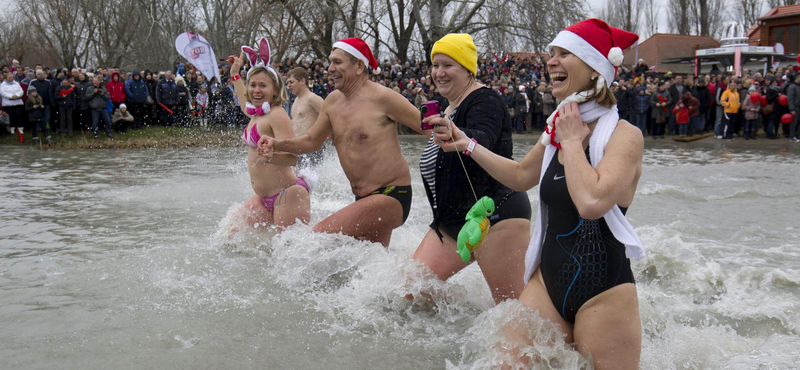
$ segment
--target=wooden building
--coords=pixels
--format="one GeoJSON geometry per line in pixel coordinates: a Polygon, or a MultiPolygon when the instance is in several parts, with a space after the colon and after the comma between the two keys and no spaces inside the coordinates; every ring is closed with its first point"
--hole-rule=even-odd
{"type": "Polygon", "coordinates": [[[760,18],[757,23],[748,30],[749,45],[756,46],[773,46],[777,43],[781,43],[784,47],[785,54],[794,54],[800,52],[800,4],[773,8],[760,18]]]}

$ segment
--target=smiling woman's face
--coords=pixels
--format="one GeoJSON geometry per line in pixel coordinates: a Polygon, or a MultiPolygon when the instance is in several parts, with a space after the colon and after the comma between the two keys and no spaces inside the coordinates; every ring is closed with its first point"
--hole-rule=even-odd
{"type": "Polygon", "coordinates": [[[579,58],[567,50],[557,46],[552,48],[551,53],[551,57],[547,64],[553,87],[552,94],[560,100],[576,92],[588,90],[593,84],[592,77],[599,75],[595,71],[579,58]]]}

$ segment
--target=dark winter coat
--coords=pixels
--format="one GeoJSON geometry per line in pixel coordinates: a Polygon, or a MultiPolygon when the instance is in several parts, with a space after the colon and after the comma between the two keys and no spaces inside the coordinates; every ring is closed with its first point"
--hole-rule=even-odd
{"type": "Polygon", "coordinates": [[[617,100],[617,108],[620,113],[626,113],[630,111],[632,107],[634,98],[635,97],[632,93],[634,90],[624,89],[620,86],[614,94],[617,100]]]}
{"type": "Polygon", "coordinates": [[[102,110],[107,109],[107,102],[110,98],[110,95],[104,86],[97,87],[98,90],[96,94],[94,90],[95,88],[93,85],[88,88],[86,95],[88,102],[89,107],[93,110],[102,110]]]}
{"type": "Polygon", "coordinates": [[[51,82],[45,78],[41,80],[37,79],[33,81],[29,85],[35,87],[42,99],[45,106],[55,104],[54,96],[52,94],[53,89],[51,87],[51,82]]]}
{"type": "Polygon", "coordinates": [[[176,88],[177,96],[178,96],[178,100],[177,104],[180,105],[187,105],[191,102],[191,97],[190,92],[188,87],[184,85],[182,86],[177,84],[176,88]]]}
{"type": "Polygon", "coordinates": [[[70,108],[74,108],[77,102],[75,89],[70,85],[65,86],[61,85],[56,88],[55,98],[56,102],[59,107],[70,108]]]}
{"type": "Polygon", "coordinates": [[[671,96],[670,105],[668,105],[668,109],[671,109],[673,105],[677,103],[680,99],[683,93],[684,93],[690,90],[684,85],[682,85],[683,87],[682,91],[678,91],[677,85],[670,85],[667,91],[669,92],[671,96]]]}
{"type": "Polygon", "coordinates": [[[156,86],[155,94],[157,103],[161,103],[168,106],[174,105],[178,103],[177,86],[173,80],[162,79],[156,86]]]}
{"type": "Polygon", "coordinates": [[[80,110],[88,110],[89,108],[88,103],[90,99],[87,95],[87,90],[91,91],[93,88],[93,84],[88,80],[84,80],[86,81],[80,82],[81,81],[76,82],[75,90],[78,103],[76,107],[80,110]]]}
{"type": "MultiPolygon", "coordinates": [[[[430,204],[436,204],[437,208],[433,210],[434,224],[455,225],[463,225],[466,214],[475,203],[466,174],[470,177],[471,183],[477,196],[490,196],[497,202],[513,191],[495,180],[473,160],[458,153],[448,152],[438,149],[435,177],[436,195],[435,203],[427,182],[423,182],[430,204]]],[[[463,131],[465,135],[474,139],[481,145],[496,154],[511,159],[513,150],[511,118],[501,97],[489,88],[480,88],[468,95],[457,109],[453,123],[463,131]]]]}
{"type": "Polygon", "coordinates": [[[709,102],[712,100],[711,95],[709,89],[705,86],[700,86],[698,85],[693,87],[692,95],[695,96],[700,103],[701,104],[699,110],[701,114],[705,114],[709,106],[709,102]]]}
{"type": "Polygon", "coordinates": [[[518,115],[523,115],[528,112],[526,111],[528,110],[527,105],[526,95],[522,92],[517,91],[515,94],[515,115],[520,116],[518,115]]]}
{"type": "MultiPolygon", "coordinates": [[[[148,96],[150,96],[148,87],[146,82],[145,82],[140,78],[138,81],[134,78],[126,83],[126,94],[129,101],[135,103],[144,104],[148,96]]],[[[133,76],[138,76],[140,72],[134,72],[133,76]]]]}
{"type": "Polygon", "coordinates": [[[40,107],[34,108],[33,105],[39,105],[43,104],[43,100],[39,94],[39,98],[37,102],[34,102],[34,99],[31,98],[27,99],[24,106],[27,113],[27,117],[29,122],[40,122],[44,115],[44,107],[40,107]]]}

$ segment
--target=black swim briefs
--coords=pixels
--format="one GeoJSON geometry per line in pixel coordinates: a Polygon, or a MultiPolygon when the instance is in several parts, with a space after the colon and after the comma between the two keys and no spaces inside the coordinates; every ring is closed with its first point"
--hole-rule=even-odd
{"type": "Polygon", "coordinates": [[[393,198],[399,201],[403,210],[403,224],[409,216],[412,198],[412,189],[410,185],[406,186],[391,186],[378,189],[363,197],[357,196],[355,197],[356,201],[374,195],[382,194],[393,198]]]}

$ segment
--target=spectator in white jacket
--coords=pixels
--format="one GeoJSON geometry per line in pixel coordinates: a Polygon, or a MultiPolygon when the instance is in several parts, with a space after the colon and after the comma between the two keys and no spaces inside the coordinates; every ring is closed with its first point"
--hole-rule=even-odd
{"type": "Polygon", "coordinates": [[[22,97],[24,93],[21,86],[14,78],[14,74],[8,72],[0,86],[0,95],[2,95],[2,106],[4,111],[8,114],[10,119],[9,132],[13,134],[16,130],[21,135],[22,135],[24,124],[24,119],[23,115],[24,111],[24,107],[22,97]]]}

